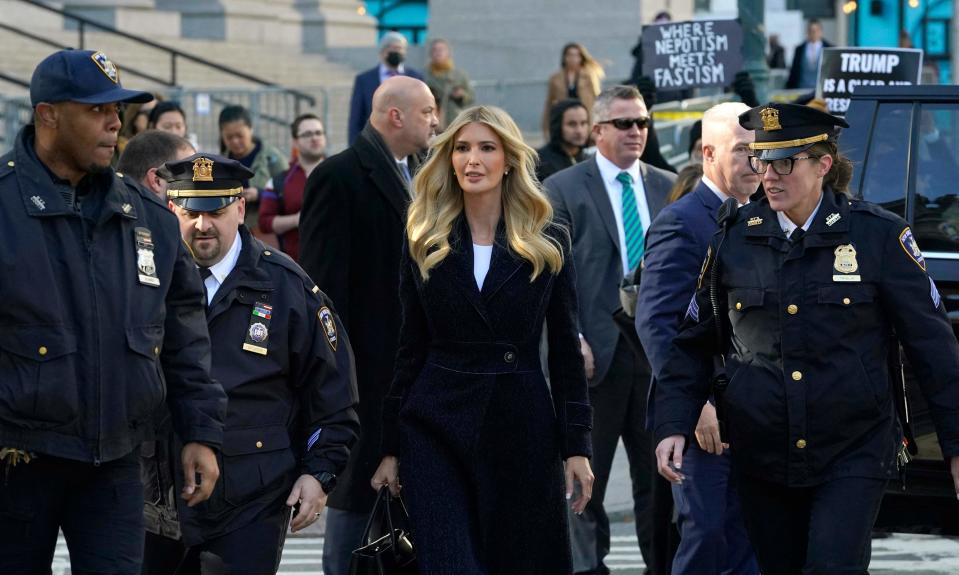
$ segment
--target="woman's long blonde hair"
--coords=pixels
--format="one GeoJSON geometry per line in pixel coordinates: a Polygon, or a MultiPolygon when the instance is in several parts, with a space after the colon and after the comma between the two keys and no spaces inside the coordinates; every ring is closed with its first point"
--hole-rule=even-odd
{"type": "Polygon", "coordinates": [[[601,92],[601,83],[605,76],[605,72],[602,66],[587,50],[583,45],[577,42],[570,42],[565,45],[561,53],[561,68],[565,69],[565,57],[568,50],[572,48],[576,48],[580,52],[582,61],[580,66],[581,72],[586,74],[592,86],[594,94],[597,95],[601,92]]]}
{"type": "Polygon", "coordinates": [[[547,267],[556,274],[563,266],[563,253],[560,245],[544,232],[552,220],[553,209],[535,177],[536,151],[523,141],[520,130],[510,116],[502,109],[490,106],[475,106],[462,111],[446,130],[433,141],[426,161],[417,172],[412,182],[414,197],[408,213],[406,231],[410,253],[424,280],[428,279],[430,270],[444,260],[451,251],[450,236],[454,223],[464,210],[463,192],[453,171],[452,154],[457,136],[463,127],[471,123],[482,123],[494,131],[502,142],[508,174],[502,180],[502,216],[510,250],[532,264],[531,282],[547,267]]]}

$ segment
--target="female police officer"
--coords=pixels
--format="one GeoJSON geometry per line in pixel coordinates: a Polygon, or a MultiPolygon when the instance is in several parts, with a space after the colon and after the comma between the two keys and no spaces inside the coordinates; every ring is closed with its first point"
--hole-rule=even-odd
{"type": "Polygon", "coordinates": [[[721,399],[747,527],[764,574],[865,574],[867,569],[869,536],[887,480],[896,472],[896,454],[902,440],[891,395],[887,359],[890,332],[895,331],[914,367],[933,414],[943,452],[959,486],[959,347],[911,230],[902,219],[867,202],[851,200],[844,194],[851,172],[850,162],[838,154],[835,139],[843,120],[808,107],[772,103],[741,114],[740,125],[757,132],[750,164],[762,176],[766,197],[730,214],[710,244],[699,286],[672,355],[658,383],[656,435],[659,472],[671,481],[682,481],[682,451],[710,389],[711,376],[722,369],[730,379],[721,399]]]}

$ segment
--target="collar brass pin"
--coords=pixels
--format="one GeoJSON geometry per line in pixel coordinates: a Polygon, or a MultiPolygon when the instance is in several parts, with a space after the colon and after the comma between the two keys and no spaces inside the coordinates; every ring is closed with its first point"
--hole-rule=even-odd
{"type": "Polygon", "coordinates": [[[749,219],[746,225],[750,227],[754,226],[763,224],[763,219],[760,217],[756,216],[749,219]]]}
{"type": "Polygon", "coordinates": [[[122,210],[124,214],[129,214],[132,210],[133,209],[132,205],[128,203],[124,203],[121,207],[122,210]]]}
{"type": "Polygon", "coordinates": [[[831,226],[838,222],[841,218],[840,214],[836,213],[835,213],[828,215],[825,221],[827,226],[831,226]]]}

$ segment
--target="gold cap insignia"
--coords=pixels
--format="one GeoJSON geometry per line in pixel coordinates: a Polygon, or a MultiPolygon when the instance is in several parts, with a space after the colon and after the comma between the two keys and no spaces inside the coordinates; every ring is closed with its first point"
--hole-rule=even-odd
{"type": "Polygon", "coordinates": [[[212,182],[213,178],[212,171],[214,162],[207,158],[201,157],[193,160],[193,182],[202,181],[212,182]]]}
{"type": "Polygon", "coordinates": [[[763,125],[763,130],[768,131],[773,131],[782,129],[779,119],[779,111],[774,108],[768,107],[763,109],[759,112],[763,125]]]}

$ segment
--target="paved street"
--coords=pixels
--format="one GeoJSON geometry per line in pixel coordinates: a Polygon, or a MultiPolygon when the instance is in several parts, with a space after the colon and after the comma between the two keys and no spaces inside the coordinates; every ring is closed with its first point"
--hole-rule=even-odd
{"type": "MultiPolygon", "coordinates": [[[[954,539],[920,535],[897,534],[891,537],[874,541],[870,575],[956,575],[959,571],[959,539],[954,539]]],[[[607,495],[608,508],[613,522],[612,527],[613,539],[611,553],[606,563],[615,573],[623,575],[642,575],[644,565],[637,545],[632,516],[628,468],[624,451],[621,445],[614,462],[613,476],[607,495]]],[[[303,535],[288,537],[279,574],[322,575],[321,561],[324,525],[320,521],[303,535]]],[[[54,575],[70,575],[67,546],[61,537],[58,542],[53,571],[54,575]]]]}

